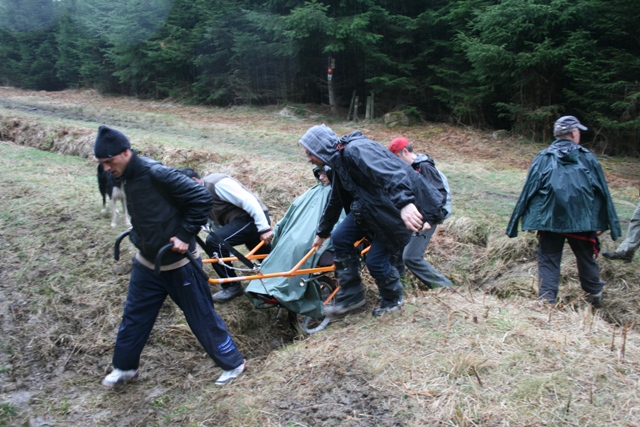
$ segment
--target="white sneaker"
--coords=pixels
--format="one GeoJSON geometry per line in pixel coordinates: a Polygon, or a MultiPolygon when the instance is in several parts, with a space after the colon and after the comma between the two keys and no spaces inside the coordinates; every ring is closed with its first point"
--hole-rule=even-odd
{"type": "Polygon", "coordinates": [[[222,375],[216,380],[215,385],[221,386],[227,384],[231,382],[241,375],[246,369],[246,360],[243,360],[242,364],[236,368],[232,370],[227,371],[223,371],[222,375]]]}
{"type": "Polygon", "coordinates": [[[108,375],[103,379],[102,383],[103,387],[112,388],[119,385],[123,385],[137,380],[139,373],[139,369],[133,370],[121,370],[116,368],[108,375]]]}

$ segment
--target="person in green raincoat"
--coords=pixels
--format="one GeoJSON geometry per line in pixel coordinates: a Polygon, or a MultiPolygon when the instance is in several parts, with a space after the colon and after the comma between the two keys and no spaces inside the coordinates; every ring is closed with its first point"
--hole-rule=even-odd
{"type": "Polygon", "coordinates": [[[505,233],[510,237],[516,237],[518,233],[518,223],[522,220],[522,229],[538,232],[538,275],[539,299],[552,304],[556,302],[560,278],[560,267],[564,242],[568,242],[576,258],[580,283],[588,301],[595,307],[602,306],[602,291],[605,284],[600,278],[597,260],[599,249],[598,235],[609,229],[614,242],[620,235],[621,231],[619,222],[602,169],[595,155],[580,145],[581,131],[588,130],[573,116],[563,116],[554,123],[554,135],[557,139],[546,149],[538,153],[531,165],[524,186],[505,233]]]}

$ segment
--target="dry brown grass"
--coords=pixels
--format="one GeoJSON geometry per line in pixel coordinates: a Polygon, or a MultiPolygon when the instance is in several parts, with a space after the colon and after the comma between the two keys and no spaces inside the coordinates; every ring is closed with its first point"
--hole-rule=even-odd
{"type": "MultiPolygon", "coordinates": [[[[369,316],[378,295],[370,278],[366,276],[368,311],[331,324],[327,330],[304,340],[294,337],[284,318],[277,320],[275,310],[255,310],[244,298],[217,308],[249,362],[249,371],[236,384],[218,389],[212,384],[219,372],[195,340],[173,302],[165,304],[143,355],[142,377],[138,383],[117,392],[101,390],[98,380],[109,371],[112,348],[125,296],[133,248],[126,242],[122,262],[112,262],[112,242],[118,233],[101,214],[90,149],[98,124],[107,123],[125,129],[141,152],[173,166],[191,166],[203,173],[218,171],[231,173],[264,198],[277,221],[295,197],[314,183],[296,141],[318,119],[292,118],[279,114],[280,109],[210,109],[98,96],[92,92],[32,93],[0,88],[0,101],[13,109],[0,109],[0,138],[14,142],[0,144],[0,325],[0,425],[101,425],[287,426],[300,425],[391,426],[640,425],[639,364],[638,259],[629,265],[601,261],[602,276],[607,282],[604,310],[593,312],[583,300],[571,253],[564,253],[560,307],[553,309],[535,303],[535,237],[527,234],[511,240],[504,236],[505,214],[520,188],[529,162],[538,148],[515,138],[495,139],[490,134],[440,125],[415,126],[402,131],[420,150],[429,152],[445,169],[454,189],[454,216],[439,227],[425,256],[458,285],[454,290],[425,291],[408,287],[404,312],[377,320],[369,316]]],[[[628,217],[634,206],[633,160],[603,159],[603,163],[623,219],[628,217]]],[[[399,134],[375,123],[361,123],[364,133],[384,143],[399,134]]],[[[353,123],[332,123],[337,133],[350,132],[353,123]]],[[[602,240],[605,250],[615,245],[607,238],[602,240]]]]}
{"type": "Polygon", "coordinates": [[[259,408],[248,412],[251,425],[401,425],[623,425],[638,422],[637,406],[638,380],[636,341],[604,322],[583,304],[576,310],[557,311],[527,300],[500,301],[491,296],[467,295],[463,292],[440,291],[410,298],[404,314],[378,321],[362,315],[333,326],[332,330],[280,351],[258,366],[255,379],[249,374],[234,398],[242,408],[259,408]]]}

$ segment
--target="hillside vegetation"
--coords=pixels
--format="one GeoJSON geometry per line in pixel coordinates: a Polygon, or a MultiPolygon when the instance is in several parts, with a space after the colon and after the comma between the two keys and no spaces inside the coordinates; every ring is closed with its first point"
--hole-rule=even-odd
{"type": "MultiPolygon", "coordinates": [[[[37,426],[84,425],[107,426],[338,426],[640,426],[639,259],[625,265],[600,260],[602,276],[607,283],[604,309],[595,311],[583,300],[572,255],[565,252],[559,308],[549,309],[536,302],[535,237],[527,233],[510,240],[503,233],[534,154],[543,147],[520,139],[432,123],[392,130],[379,123],[344,122],[302,105],[256,109],[245,107],[216,109],[121,98],[105,98],[88,91],[30,92],[0,87],[0,305],[0,425],[37,426]],[[415,281],[407,286],[404,312],[376,320],[370,315],[377,294],[368,278],[367,311],[330,323],[326,330],[308,337],[295,336],[277,310],[257,310],[244,298],[216,307],[248,360],[249,371],[238,381],[222,389],[212,384],[220,372],[196,341],[174,303],[166,301],[143,355],[140,381],[115,392],[102,389],[99,381],[110,369],[112,350],[126,294],[132,246],[125,241],[121,261],[113,261],[113,242],[125,226],[111,228],[109,214],[102,214],[91,149],[98,125],[107,124],[125,132],[139,151],[172,166],[192,166],[204,174],[216,171],[231,173],[263,197],[277,221],[293,200],[315,182],[297,141],[309,126],[325,122],[341,135],[356,128],[384,145],[400,134],[414,141],[417,151],[430,153],[449,179],[454,197],[454,213],[438,230],[425,256],[458,286],[450,290],[426,291],[415,281]]],[[[601,157],[624,231],[637,202],[640,162],[629,158],[601,157]]],[[[603,250],[615,248],[607,232],[602,237],[603,250]]]]}

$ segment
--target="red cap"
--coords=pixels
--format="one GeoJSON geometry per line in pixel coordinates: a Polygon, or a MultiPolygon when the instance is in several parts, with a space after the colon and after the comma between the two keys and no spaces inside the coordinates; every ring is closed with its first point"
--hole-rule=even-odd
{"type": "Polygon", "coordinates": [[[393,139],[391,143],[389,144],[388,148],[394,155],[398,153],[401,150],[405,148],[409,144],[408,140],[402,137],[398,137],[398,138],[393,139]]]}

